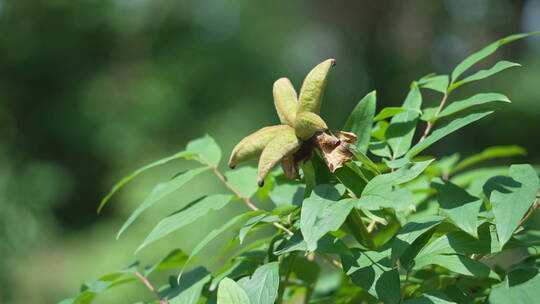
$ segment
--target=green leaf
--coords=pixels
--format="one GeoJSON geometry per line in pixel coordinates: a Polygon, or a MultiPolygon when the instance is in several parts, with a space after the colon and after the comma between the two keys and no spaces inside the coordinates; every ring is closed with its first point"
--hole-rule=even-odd
{"type": "Polygon", "coordinates": [[[261,214],[261,215],[253,217],[254,218],[249,219],[245,225],[245,226],[240,229],[238,237],[239,237],[240,244],[242,244],[246,235],[256,226],[261,223],[266,223],[266,224],[274,222],[278,222],[280,220],[279,217],[275,216],[269,216],[265,214],[261,214]]]}
{"type": "Polygon", "coordinates": [[[452,102],[437,116],[429,120],[432,122],[436,121],[441,118],[454,114],[466,109],[479,105],[500,101],[510,103],[510,101],[505,95],[494,93],[480,93],[466,99],[452,102]]]}
{"type": "Polygon", "coordinates": [[[354,205],[355,199],[347,199],[339,200],[341,194],[334,186],[326,184],[317,186],[309,197],[303,201],[300,222],[300,228],[306,242],[308,251],[313,251],[317,249],[317,241],[328,232],[338,230],[345,221],[347,217],[354,205]]]}
{"type": "Polygon", "coordinates": [[[504,281],[499,285],[493,287],[489,297],[489,303],[494,304],[507,304],[511,303],[528,304],[536,304],[540,296],[540,276],[537,268],[527,268],[523,269],[517,269],[510,271],[504,281]]]}
{"type": "MultiPolygon", "coordinates": [[[[317,249],[314,251],[320,253],[336,254],[340,254],[345,255],[350,253],[348,248],[344,242],[332,235],[327,234],[317,241],[317,249]]],[[[307,252],[307,244],[304,239],[301,232],[297,230],[294,234],[284,241],[274,252],[275,255],[281,255],[292,252],[296,251],[307,252]]]]}
{"type": "Polygon", "coordinates": [[[382,208],[392,208],[397,211],[403,211],[414,207],[412,194],[409,189],[396,187],[394,186],[408,182],[414,179],[420,175],[433,160],[429,160],[424,162],[410,163],[391,173],[379,175],[370,180],[365,187],[359,200],[357,200],[356,205],[359,208],[364,208],[370,210],[376,210],[382,208]]]}
{"type": "MultiPolygon", "coordinates": [[[[195,256],[203,249],[213,240],[227,230],[235,225],[239,222],[248,218],[255,215],[263,213],[265,211],[259,210],[257,211],[253,211],[245,213],[238,215],[219,227],[215,229],[210,232],[195,246],[183,267],[184,269],[192,259],[195,256]]],[[[181,278],[183,270],[179,273],[179,279],[181,278]]]]}
{"type": "Polygon", "coordinates": [[[423,113],[420,118],[421,120],[426,121],[431,121],[435,116],[436,111],[437,113],[438,107],[439,106],[434,106],[432,107],[427,107],[423,109],[423,113]]]}
{"type": "Polygon", "coordinates": [[[399,274],[397,269],[393,268],[388,258],[386,253],[374,251],[363,251],[357,248],[351,248],[353,256],[342,256],[342,261],[344,270],[351,279],[353,283],[367,290],[369,293],[385,303],[392,304],[398,303],[400,299],[400,287],[399,274]]]}
{"type": "Polygon", "coordinates": [[[355,144],[361,152],[366,153],[369,145],[371,134],[371,130],[376,108],[376,91],[372,91],[359,101],[351,113],[343,128],[344,131],[351,132],[357,135],[357,140],[355,144]]]}
{"type": "Polygon", "coordinates": [[[448,88],[448,92],[450,92],[464,84],[474,81],[484,79],[502,71],[509,68],[517,66],[521,66],[520,64],[507,61],[498,61],[494,66],[489,69],[485,70],[481,70],[471,75],[460,81],[456,82],[448,88]]]}
{"type": "Polygon", "coordinates": [[[490,109],[476,109],[476,110],[468,112],[461,113],[454,117],[453,117],[437,127],[433,132],[422,141],[418,143],[410,149],[407,155],[411,158],[430,146],[447,135],[452,133],[471,123],[476,121],[484,117],[493,113],[494,111],[490,109]]]}
{"type": "Polygon", "coordinates": [[[164,164],[176,159],[181,158],[186,158],[194,156],[195,154],[191,152],[183,151],[175,154],[171,156],[164,158],[142,167],[136,170],[129,175],[123,178],[117,183],[113,187],[107,195],[101,201],[97,210],[98,214],[112,196],[127,183],[145,171],[150,169],[164,164]]]}
{"type": "Polygon", "coordinates": [[[211,273],[203,267],[198,267],[185,273],[180,280],[177,286],[175,286],[167,291],[167,299],[169,304],[197,304],[201,297],[201,293],[205,284],[209,282],[211,278],[211,273]]]}
{"type": "Polygon", "coordinates": [[[496,177],[489,180],[483,188],[492,190],[490,197],[495,217],[495,222],[501,246],[503,246],[510,238],[525,214],[531,206],[535,198],[540,187],[540,181],[537,174],[532,166],[528,165],[512,165],[509,170],[509,177],[496,177]]]}
{"type": "Polygon", "coordinates": [[[370,142],[369,149],[370,152],[375,155],[378,156],[386,158],[390,158],[392,157],[392,153],[390,149],[390,147],[386,142],[380,141],[372,141],[374,142],[370,142]]]}
{"type": "Polygon", "coordinates": [[[398,114],[392,118],[390,125],[386,132],[387,141],[392,150],[392,158],[394,159],[403,156],[410,148],[415,131],[422,103],[422,97],[419,88],[414,82],[402,106],[404,108],[414,109],[403,113],[398,114]]]}
{"type": "Polygon", "coordinates": [[[244,166],[244,167],[233,169],[235,170],[230,170],[225,173],[225,176],[228,182],[245,198],[249,198],[256,193],[259,188],[257,184],[252,181],[257,180],[257,169],[252,167],[244,166]]]}
{"type": "Polygon", "coordinates": [[[251,303],[266,304],[273,304],[277,297],[280,280],[279,275],[279,262],[270,262],[256,269],[252,276],[249,278],[244,278],[237,283],[246,291],[251,303]]]}
{"type": "Polygon", "coordinates": [[[519,146],[511,145],[513,146],[498,146],[490,147],[486,149],[480,153],[467,158],[460,162],[451,170],[451,174],[461,171],[474,165],[482,161],[503,157],[522,156],[526,155],[526,150],[519,146]]]}
{"type": "Polygon", "coordinates": [[[143,274],[148,277],[152,272],[157,271],[169,269],[183,265],[187,261],[188,255],[179,249],[175,249],[169,253],[164,259],[157,264],[145,267],[143,274]]]}
{"type": "Polygon", "coordinates": [[[157,224],[137,250],[138,251],[152,243],[181,228],[195,221],[209,212],[214,210],[218,210],[225,206],[231,199],[231,195],[216,194],[197,199],[178,211],[164,218],[157,224]]]}
{"type": "Polygon", "coordinates": [[[105,275],[101,276],[98,280],[82,284],[81,289],[81,293],[77,297],[70,299],[63,300],[61,303],[88,304],[92,303],[95,297],[99,294],[111,288],[135,281],[138,281],[138,279],[134,274],[139,264],[137,261],[129,266],[119,271],[105,275]]]}
{"type": "Polygon", "coordinates": [[[274,187],[270,191],[269,195],[271,200],[279,207],[292,206],[300,206],[302,202],[306,188],[304,184],[296,181],[292,181],[284,176],[280,175],[274,179],[274,187]]]}
{"type": "Polygon", "coordinates": [[[465,232],[461,231],[454,231],[439,237],[424,248],[418,255],[419,258],[427,255],[444,254],[490,254],[499,251],[500,246],[495,231],[494,226],[486,223],[486,224],[480,226],[478,230],[478,237],[476,238],[465,232]]]}
{"type": "MultiPolygon", "coordinates": [[[[356,159],[362,163],[365,167],[376,175],[378,175],[381,173],[376,164],[368,157],[362,152],[352,145],[349,145],[351,151],[356,159]]],[[[345,164],[348,165],[349,163],[345,164]]]]}
{"type": "Polygon", "coordinates": [[[392,263],[395,263],[405,252],[413,243],[417,239],[434,228],[441,223],[444,219],[444,217],[438,216],[428,216],[418,220],[409,222],[405,224],[396,236],[392,244],[391,257],[392,263]]]}
{"type": "Polygon", "coordinates": [[[449,81],[449,76],[447,75],[434,75],[436,76],[425,77],[419,80],[418,84],[420,87],[434,90],[438,92],[445,93],[448,87],[449,81]]]}
{"type": "Polygon", "coordinates": [[[371,134],[371,136],[379,140],[380,141],[386,141],[386,131],[389,125],[389,123],[385,121],[378,121],[373,128],[371,134]]]}
{"type": "Polygon", "coordinates": [[[248,296],[242,287],[233,280],[228,278],[224,278],[219,284],[217,295],[217,304],[252,304],[250,301],[248,296]]]}
{"type": "Polygon", "coordinates": [[[404,166],[393,172],[380,175],[373,178],[366,186],[362,194],[363,195],[379,192],[377,191],[382,190],[386,190],[389,186],[402,184],[411,181],[420,175],[427,167],[433,160],[426,160],[428,161],[415,162],[411,162],[404,166]]]}
{"type": "Polygon", "coordinates": [[[435,292],[425,293],[419,297],[414,298],[406,300],[403,304],[457,304],[457,303],[448,298],[446,295],[440,292],[434,291],[435,292]]]}
{"type": "Polygon", "coordinates": [[[393,107],[386,107],[381,110],[373,119],[374,122],[382,120],[387,118],[392,117],[400,113],[410,111],[417,112],[420,116],[422,113],[422,111],[418,109],[411,108],[393,107]]]}
{"type": "Polygon", "coordinates": [[[206,136],[190,141],[186,147],[186,151],[192,153],[197,154],[196,159],[200,160],[203,164],[207,165],[209,163],[213,166],[218,166],[221,159],[221,152],[220,148],[212,137],[208,135],[204,135],[206,136]]]}
{"type": "Polygon", "coordinates": [[[501,39],[489,45],[477,52],[471,55],[466,58],[459,64],[455,68],[451,75],[452,83],[455,83],[458,78],[466,71],[475,64],[486,57],[492,54],[500,47],[510,42],[526,37],[534,35],[540,34],[540,32],[534,32],[530,33],[527,33],[511,35],[501,39]]]}
{"type": "Polygon", "coordinates": [[[438,265],[447,269],[450,271],[464,275],[471,276],[478,278],[491,278],[499,281],[499,277],[489,267],[482,263],[460,255],[429,255],[415,259],[416,264],[414,265],[414,269],[421,269],[428,265],[438,265]]]}
{"type": "Polygon", "coordinates": [[[482,200],[469,194],[463,189],[456,185],[448,181],[444,181],[437,179],[431,184],[437,191],[437,199],[441,208],[448,217],[461,229],[475,237],[477,236],[477,224],[479,211],[482,204],[482,200]]]}
{"type": "Polygon", "coordinates": [[[130,216],[123,225],[117,234],[117,238],[139,217],[142,212],[149,208],[157,202],[166,196],[172,193],[180,188],[193,178],[198,175],[210,169],[207,167],[198,168],[185,171],[177,175],[167,182],[157,185],[139,206],[134,210],[130,216]]]}

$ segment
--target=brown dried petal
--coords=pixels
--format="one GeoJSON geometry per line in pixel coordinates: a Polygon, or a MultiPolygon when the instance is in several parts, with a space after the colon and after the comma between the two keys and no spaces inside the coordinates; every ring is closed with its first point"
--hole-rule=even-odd
{"type": "Polygon", "coordinates": [[[353,158],[353,154],[347,147],[348,145],[353,143],[356,141],[356,137],[353,133],[338,131],[332,132],[338,136],[338,137],[324,133],[318,134],[315,139],[316,142],[322,152],[323,158],[329,169],[332,173],[333,172],[344,165],[343,164],[349,161],[353,158]]]}

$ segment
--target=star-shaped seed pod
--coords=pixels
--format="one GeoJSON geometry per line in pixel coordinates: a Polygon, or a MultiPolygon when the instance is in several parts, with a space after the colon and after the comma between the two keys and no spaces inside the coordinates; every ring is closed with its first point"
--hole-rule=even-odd
{"type": "Polygon", "coordinates": [[[280,161],[289,177],[297,177],[296,160],[294,154],[317,133],[328,131],[326,123],[319,115],[322,98],[329,70],[335,65],[335,59],[328,59],[319,64],[310,71],[304,81],[299,96],[288,78],[280,78],[274,83],[273,90],[274,104],[282,125],[265,127],[242,139],[234,148],[229,160],[229,165],[232,169],[238,164],[260,156],[258,167],[258,177],[257,182],[259,186],[263,186],[265,178],[280,161]]]}

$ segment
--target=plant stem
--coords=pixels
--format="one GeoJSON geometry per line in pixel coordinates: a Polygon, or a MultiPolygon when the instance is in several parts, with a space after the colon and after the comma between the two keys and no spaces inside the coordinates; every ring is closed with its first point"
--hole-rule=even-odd
{"type": "MultiPolygon", "coordinates": [[[[446,90],[437,110],[436,111],[434,117],[437,117],[441,112],[444,107],[446,102],[449,95],[449,94],[446,90]]],[[[427,124],[426,128],[423,133],[422,137],[420,138],[419,142],[422,142],[429,134],[435,123],[436,122],[427,122],[427,124]]]]}
{"type": "Polygon", "coordinates": [[[334,266],[341,270],[343,269],[343,268],[342,264],[338,261],[332,258],[326,254],[320,254],[321,257],[325,260],[332,264],[334,266]]]}
{"type": "Polygon", "coordinates": [[[400,301],[399,303],[402,303],[405,297],[405,289],[408,283],[409,279],[410,271],[408,270],[406,270],[406,277],[404,282],[403,285],[401,292],[400,301]]]}
{"type": "Polygon", "coordinates": [[[293,265],[296,259],[296,253],[294,252],[292,253],[291,254],[291,260],[290,260],[285,274],[281,280],[281,284],[279,286],[278,296],[276,304],[282,304],[283,302],[284,293],[286,289],[286,288],[293,265]]]}
{"type": "Polygon", "coordinates": [[[137,271],[135,274],[141,281],[158,299],[160,303],[161,304],[168,304],[168,302],[167,300],[162,298],[157,291],[145,276],[141,273],[137,271]]]}
{"type": "MultiPolygon", "coordinates": [[[[249,198],[242,196],[242,194],[228,182],[221,172],[217,167],[213,165],[201,156],[200,158],[214,173],[223,184],[228,188],[237,196],[251,209],[255,211],[261,210],[251,202],[249,198]]],[[[293,235],[293,232],[288,229],[279,223],[274,222],[273,225],[277,228],[283,231],[289,235],[293,235]]]]}
{"type": "Polygon", "coordinates": [[[536,198],[527,214],[525,216],[520,222],[518,226],[518,227],[521,226],[527,222],[534,213],[539,207],[540,206],[539,202],[539,198],[536,198]]]}

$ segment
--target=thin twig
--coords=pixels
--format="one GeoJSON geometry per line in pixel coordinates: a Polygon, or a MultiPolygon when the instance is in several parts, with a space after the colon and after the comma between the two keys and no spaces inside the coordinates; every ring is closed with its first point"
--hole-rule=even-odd
{"type": "Polygon", "coordinates": [[[539,207],[540,206],[539,202],[539,198],[536,198],[531,207],[529,211],[525,216],[520,222],[518,226],[518,227],[521,226],[527,222],[534,213],[539,207]]]}
{"type": "Polygon", "coordinates": [[[292,268],[293,265],[296,260],[296,255],[294,251],[291,256],[291,259],[288,264],[286,272],[283,276],[280,283],[278,293],[278,297],[276,302],[279,304],[282,304],[285,291],[288,283],[292,268]]]}
{"type": "MultiPolygon", "coordinates": [[[[444,107],[448,97],[448,92],[445,92],[438,108],[435,113],[434,117],[437,117],[441,112],[444,107]]],[[[422,142],[429,134],[435,123],[436,122],[427,122],[427,124],[426,128],[423,133],[422,137],[420,138],[419,142],[422,142]]]]}
{"type": "MultiPolygon", "coordinates": [[[[235,188],[228,182],[221,172],[217,167],[213,165],[204,158],[200,156],[200,158],[214,173],[218,178],[228,188],[237,196],[251,209],[255,211],[261,210],[251,202],[249,198],[245,197],[235,188]]],[[[293,232],[288,229],[279,223],[274,222],[273,225],[277,228],[283,231],[289,235],[293,235],[293,232]]]]}
{"type": "Polygon", "coordinates": [[[408,284],[409,280],[410,271],[408,269],[406,272],[406,277],[404,282],[403,285],[401,292],[400,301],[399,303],[402,303],[404,301],[405,295],[405,289],[408,284]]]}
{"type": "Polygon", "coordinates": [[[321,253],[320,256],[325,260],[332,264],[334,266],[341,270],[343,269],[343,264],[338,261],[332,258],[326,254],[321,253]]]}
{"type": "Polygon", "coordinates": [[[158,299],[160,303],[161,304],[168,304],[168,302],[167,300],[162,298],[161,296],[149,281],[143,274],[137,271],[136,270],[135,274],[142,282],[158,299]]]}

